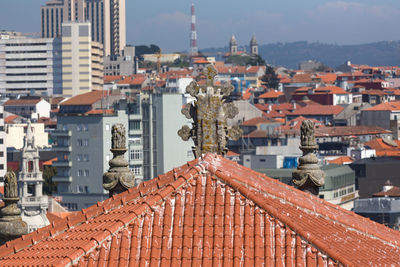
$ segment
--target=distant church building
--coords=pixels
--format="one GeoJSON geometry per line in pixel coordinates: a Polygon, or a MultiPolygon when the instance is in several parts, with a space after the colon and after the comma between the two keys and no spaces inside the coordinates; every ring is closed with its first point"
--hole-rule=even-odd
{"type": "Polygon", "coordinates": [[[20,201],[19,205],[22,211],[21,216],[23,221],[25,221],[28,225],[28,231],[31,232],[43,227],[49,224],[46,214],[48,207],[48,197],[42,194],[43,182],[42,173],[39,169],[39,149],[35,145],[34,138],[30,121],[29,120],[27,127],[27,132],[24,138],[24,145],[22,153],[21,168],[18,179],[18,184],[20,201]]]}
{"type": "Polygon", "coordinates": [[[258,54],[258,43],[255,37],[255,35],[253,35],[251,40],[250,43],[250,52],[251,50],[250,54],[253,56],[257,56],[258,54]]]}
{"type": "Polygon", "coordinates": [[[233,34],[232,36],[229,43],[229,56],[234,55],[240,54],[252,56],[256,56],[259,54],[258,47],[258,43],[255,37],[255,35],[252,36],[250,43],[250,53],[246,53],[243,51],[238,51],[238,43],[236,38],[233,34]]]}
{"type": "Polygon", "coordinates": [[[237,41],[234,35],[232,35],[229,45],[230,49],[230,55],[234,55],[238,53],[238,46],[237,41]]]}

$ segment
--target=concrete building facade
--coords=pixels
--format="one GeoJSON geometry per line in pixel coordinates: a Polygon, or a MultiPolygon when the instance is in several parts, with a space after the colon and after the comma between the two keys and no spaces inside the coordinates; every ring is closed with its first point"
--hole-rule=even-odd
{"type": "Polygon", "coordinates": [[[68,97],[74,96],[80,94],[89,92],[93,90],[103,90],[103,49],[102,44],[92,41],[90,35],[90,23],[68,22],[63,24],[62,51],[63,56],[62,61],[62,74],[63,76],[62,91],[63,96],[68,97]]]}
{"type": "MultiPolygon", "coordinates": [[[[57,194],[62,200],[62,205],[69,210],[80,210],[108,198],[108,192],[104,190],[102,180],[103,173],[107,171],[109,167],[108,162],[112,158],[111,147],[111,129],[113,124],[122,123],[128,130],[128,120],[125,111],[117,111],[119,112],[106,114],[101,113],[84,116],[78,113],[64,114],[59,114],[57,118],[57,130],[52,133],[53,138],[56,138],[58,144],[53,148],[57,153],[57,161],[52,164],[57,168],[57,176],[53,177],[53,181],[57,183],[57,194]]],[[[125,156],[127,159],[128,155],[126,152],[125,156]]]]}
{"type": "Polygon", "coordinates": [[[106,56],[104,59],[104,75],[122,75],[126,76],[130,75],[135,74],[137,73],[137,69],[135,55],[135,47],[133,46],[126,46],[122,52],[122,55],[114,55],[106,56]]]}
{"type": "Polygon", "coordinates": [[[61,40],[57,38],[56,39],[44,38],[27,38],[23,36],[18,36],[14,38],[0,39],[0,94],[13,95],[20,95],[35,94],[48,96],[60,93],[62,85],[61,62],[61,40]]]}
{"type": "Polygon", "coordinates": [[[7,155],[6,142],[5,138],[6,138],[4,123],[4,109],[2,104],[0,101],[0,182],[2,182],[5,174],[6,174],[7,170],[7,155]]]}
{"type": "Polygon", "coordinates": [[[126,35],[125,0],[51,0],[46,3],[46,5],[41,7],[41,36],[49,38],[59,37],[63,34],[63,30],[61,24],[65,22],[91,22],[91,29],[90,31],[92,40],[100,43],[104,45],[104,55],[119,55],[126,44],[126,35]]]}

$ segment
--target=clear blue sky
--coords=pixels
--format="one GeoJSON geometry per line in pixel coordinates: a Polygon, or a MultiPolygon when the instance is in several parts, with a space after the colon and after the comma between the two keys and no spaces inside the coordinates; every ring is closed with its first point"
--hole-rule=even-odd
{"type": "MultiPolygon", "coordinates": [[[[399,40],[400,8],[400,0],[339,0],[247,0],[196,0],[195,4],[197,17],[198,43],[199,48],[222,47],[227,45],[232,34],[236,35],[239,45],[248,45],[252,34],[255,34],[260,44],[276,42],[307,41],[317,41],[325,43],[348,44],[355,44],[386,40],[399,40]]],[[[135,45],[148,44],[156,44],[162,47],[164,51],[170,52],[187,50],[189,46],[190,26],[190,9],[192,1],[186,0],[153,1],[126,0],[127,34],[127,43],[135,45]]],[[[0,29],[13,30],[27,32],[40,32],[40,7],[46,0],[0,0],[0,29]]]]}

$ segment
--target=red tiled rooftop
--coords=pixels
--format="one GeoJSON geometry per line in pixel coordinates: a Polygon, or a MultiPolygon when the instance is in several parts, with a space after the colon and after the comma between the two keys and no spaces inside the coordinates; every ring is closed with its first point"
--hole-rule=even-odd
{"type": "Polygon", "coordinates": [[[137,75],[126,76],[117,83],[120,84],[138,85],[141,85],[146,81],[147,77],[146,75],[137,74],[137,75]]]}
{"type": "Polygon", "coordinates": [[[388,102],[382,103],[378,105],[366,109],[363,111],[400,111],[400,101],[397,101],[393,102],[388,102]]]}
{"type": "Polygon", "coordinates": [[[308,105],[306,106],[296,110],[292,113],[290,114],[297,115],[336,115],[343,111],[344,108],[342,106],[326,105],[321,106],[317,105],[308,105]]]}
{"type": "Polygon", "coordinates": [[[104,78],[104,82],[105,84],[118,81],[122,79],[124,77],[121,75],[105,75],[104,78]]]}
{"type": "Polygon", "coordinates": [[[260,95],[258,98],[277,98],[282,95],[284,95],[284,93],[274,90],[271,90],[267,92],[260,95]]]}
{"type": "Polygon", "coordinates": [[[186,266],[318,266],[387,266],[399,263],[400,233],[304,192],[218,156],[208,154],[200,158],[129,190],[67,217],[61,221],[7,243],[0,248],[0,261],[3,266],[18,265],[95,266],[186,266]]]}
{"type": "Polygon", "coordinates": [[[29,105],[35,105],[41,101],[43,99],[39,98],[28,99],[24,99],[20,98],[22,99],[11,99],[7,101],[2,105],[7,106],[12,106],[29,105]]]}
{"type": "Polygon", "coordinates": [[[353,162],[353,159],[351,157],[347,156],[342,156],[332,160],[328,160],[329,163],[332,164],[336,164],[340,165],[349,164],[353,162]]]}
{"type": "Polygon", "coordinates": [[[250,119],[241,123],[241,126],[256,126],[263,123],[274,123],[275,121],[273,119],[262,116],[263,117],[258,117],[250,119]]]}
{"type": "Polygon", "coordinates": [[[375,138],[375,139],[368,141],[363,145],[367,146],[376,151],[376,155],[379,157],[389,156],[400,157],[400,140],[385,140],[381,138],[375,138]]]}
{"type": "Polygon", "coordinates": [[[11,123],[13,123],[11,122],[20,116],[16,115],[9,115],[11,116],[6,116],[8,117],[4,118],[4,123],[8,124],[11,123]]]}
{"type": "Polygon", "coordinates": [[[72,105],[91,105],[95,103],[100,100],[101,100],[101,98],[107,95],[107,91],[99,90],[93,90],[93,91],[74,96],[60,104],[61,106],[72,105]]]}
{"type": "Polygon", "coordinates": [[[400,197],[400,187],[396,186],[393,186],[392,188],[386,191],[384,191],[378,192],[373,194],[373,197],[396,197],[396,198],[400,197]]]}

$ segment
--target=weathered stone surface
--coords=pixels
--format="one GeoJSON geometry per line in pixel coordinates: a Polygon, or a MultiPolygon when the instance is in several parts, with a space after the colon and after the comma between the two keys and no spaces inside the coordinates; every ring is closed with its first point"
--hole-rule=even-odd
{"type": "Polygon", "coordinates": [[[192,128],[185,125],[178,131],[178,135],[186,142],[191,137],[195,144],[193,151],[196,158],[208,152],[224,155],[227,151],[226,145],[229,138],[237,140],[242,133],[241,129],[237,127],[228,128],[226,119],[235,117],[238,113],[238,109],[231,103],[225,103],[223,98],[230,95],[233,90],[233,86],[227,85],[217,89],[214,85],[214,78],[217,74],[215,69],[211,64],[205,68],[204,73],[207,79],[205,88],[200,86],[194,81],[189,84],[186,89],[187,93],[196,98],[194,102],[185,105],[182,110],[182,114],[188,119],[193,118],[192,128]]]}
{"type": "Polygon", "coordinates": [[[319,168],[318,163],[318,159],[314,153],[318,148],[315,137],[314,130],[314,122],[310,120],[303,120],[301,127],[301,144],[300,148],[303,152],[303,156],[299,158],[299,165],[296,171],[293,172],[292,176],[294,185],[298,188],[303,191],[309,192],[315,195],[318,195],[320,187],[324,185],[325,173],[319,168]]]}
{"type": "Polygon", "coordinates": [[[1,209],[0,214],[0,245],[6,242],[14,239],[28,233],[28,227],[26,223],[22,221],[20,214],[21,214],[21,210],[19,209],[17,204],[19,200],[18,194],[17,179],[15,173],[10,171],[5,175],[4,188],[4,195],[3,199],[5,206],[1,209]]]}
{"type": "Polygon", "coordinates": [[[118,194],[134,186],[135,185],[134,174],[130,171],[128,167],[128,163],[124,157],[125,152],[127,151],[126,147],[126,132],[124,126],[121,124],[117,124],[112,126],[112,146],[111,151],[113,154],[113,158],[109,162],[110,167],[108,171],[103,175],[103,187],[107,190],[109,190],[109,194],[110,198],[113,195],[118,194]]]}

